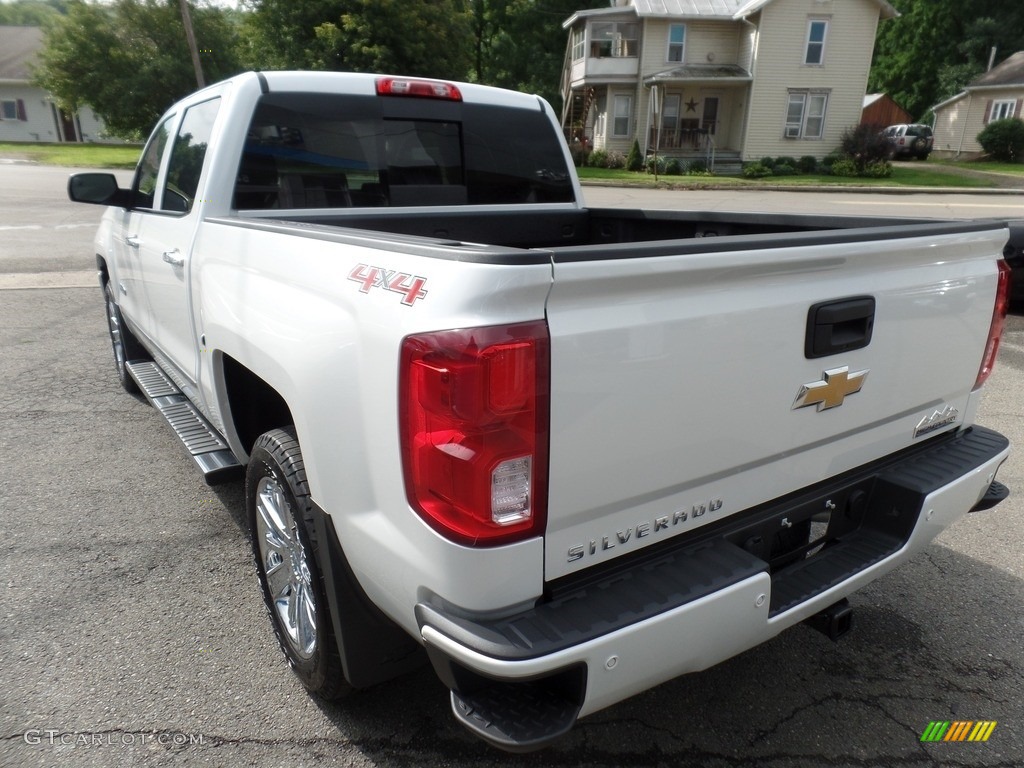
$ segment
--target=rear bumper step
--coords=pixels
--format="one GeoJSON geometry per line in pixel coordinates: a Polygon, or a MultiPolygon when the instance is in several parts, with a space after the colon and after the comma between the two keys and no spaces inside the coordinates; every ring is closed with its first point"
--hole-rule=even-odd
{"type": "Polygon", "coordinates": [[[128,372],[149,401],[166,420],[202,473],[206,482],[210,485],[236,480],[242,476],[244,468],[237,460],[224,440],[188,399],[164,373],[154,361],[131,361],[125,364],[128,372]]]}
{"type": "MultiPolygon", "coordinates": [[[[661,667],[649,673],[654,684],[675,674],[705,668],[752,646],[807,618],[834,639],[850,630],[852,613],[842,598],[911,556],[933,538],[938,517],[953,521],[981,498],[1008,451],[1008,440],[991,430],[978,427],[944,436],[801,493],[734,516],[702,536],[623,563],[589,579],[550,587],[547,597],[528,610],[503,618],[467,616],[436,600],[417,604],[416,615],[432,664],[451,691],[455,718],[489,742],[507,750],[537,749],[567,730],[576,718],[614,702],[616,693],[598,689],[621,658],[658,655],[653,649],[662,648],[661,667]],[[689,632],[698,616],[718,621],[720,630],[701,629],[687,644],[678,633],[689,632]],[[800,545],[780,534],[803,527],[809,532],[800,545]],[[820,526],[824,510],[828,511],[827,531],[815,539],[811,526],[820,526]],[[785,540],[786,551],[778,552],[779,540],[785,540]]],[[[632,694],[647,684],[634,679],[620,684],[632,694]]]]}

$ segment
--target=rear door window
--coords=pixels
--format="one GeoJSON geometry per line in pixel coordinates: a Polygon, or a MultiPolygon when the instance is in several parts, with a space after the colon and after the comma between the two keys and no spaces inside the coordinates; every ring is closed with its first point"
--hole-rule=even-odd
{"type": "Polygon", "coordinates": [[[542,111],[453,102],[362,96],[291,93],[263,95],[250,124],[237,178],[233,205],[240,209],[465,205],[570,202],[574,200],[571,176],[549,119],[542,111]]]}

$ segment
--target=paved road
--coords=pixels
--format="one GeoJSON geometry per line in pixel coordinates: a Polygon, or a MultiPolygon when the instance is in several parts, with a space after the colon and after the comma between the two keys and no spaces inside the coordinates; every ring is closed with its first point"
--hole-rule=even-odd
{"type": "MultiPolygon", "coordinates": [[[[98,288],[0,290],[0,514],[4,532],[0,571],[0,766],[11,766],[409,766],[705,766],[719,768],[1022,766],[1024,756],[1024,451],[1014,454],[1000,475],[1018,493],[998,509],[961,520],[921,557],[854,596],[855,630],[837,645],[803,626],[711,670],[668,683],[583,721],[562,743],[536,756],[506,756],[481,746],[452,722],[443,688],[428,670],[330,706],[306,696],[280,658],[259,598],[243,527],[241,486],[207,489],[150,406],[119,391],[109,356],[98,288]],[[998,720],[989,743],[922,745],[918,739],[930,720],[998,720]]],[[[1024,316],[1014,316],[979,418],[1024,446],[1024,316]]],[[[0,173],[0,208],[5,226],[39,216],[55,225],[26,236],[21,265],[27,274],[54,267],[52,240],[91,235],[54,226],[93,214],[61,203],[58,195],[12,199],[0,173]]],[[[88,256],[68,253],[70,267],[92,268],[88,256]]],[[[37,168],[25,176],[62,177],[37,168]]]]}

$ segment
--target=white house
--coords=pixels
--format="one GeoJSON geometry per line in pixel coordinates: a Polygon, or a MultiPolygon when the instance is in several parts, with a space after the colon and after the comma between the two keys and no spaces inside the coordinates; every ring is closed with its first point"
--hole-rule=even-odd
{"type": "Polygon", "coordinates": [[[933,153],[939,157],[977,157],[984,153],[976,138],[988,123],[998,119],[1011,118],[1024,119],[1024,50],[1013,54],[991,70],[972,81],[962,92],[932,108],[935,116],[933,153]]]}
{"type": "Polygon", "coordinates": [[[0,25],[0,141],[47,142],[91,142],[120,140],[105,138],[103,122],[87,106],[72,115],[60,110],[46,91],[32,84],[30,64],[43,46],[42,30],[38,27],[0,25]]]}
{"type": "Polygon", "coordinates": [[[627,152],[636,138],[645,152],[656,148],[665,155],[741,160],[780,155],[822,157],[837,148],[844,130],[859,124],[878,22],[898,15],[886,0],[617,0],[609,7],[578,11],[563,23],[569,35],[562,85],[563,125],[571,139],[593,148],[627,152]]]}

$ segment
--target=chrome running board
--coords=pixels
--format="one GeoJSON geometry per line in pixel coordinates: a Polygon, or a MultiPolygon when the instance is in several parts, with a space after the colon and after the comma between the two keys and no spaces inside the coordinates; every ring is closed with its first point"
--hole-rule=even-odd
{"type": "Polygon", "coordinates": [[[149,401],[166,420],[202,473],[207,484],[213,485],[241,478],[244,469],[221,436],[209,423],[189,400],[153,361],[130,361],[125,364],[129,374],[149,401]]]}

